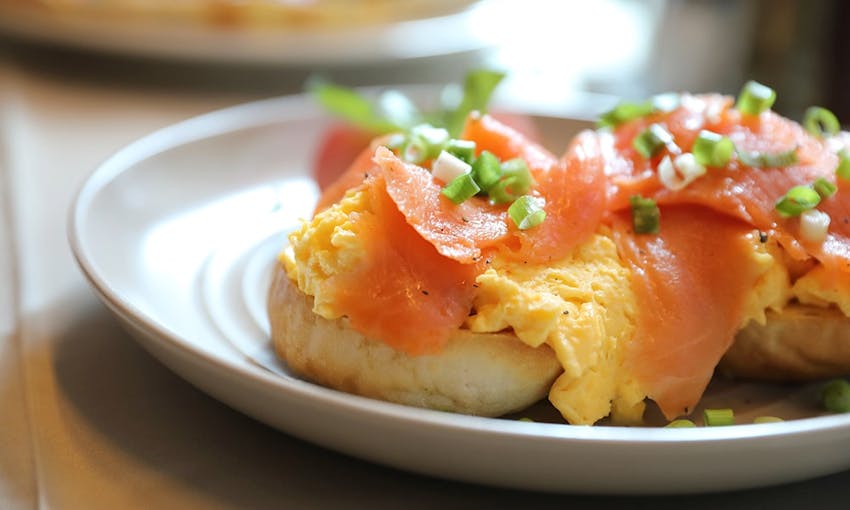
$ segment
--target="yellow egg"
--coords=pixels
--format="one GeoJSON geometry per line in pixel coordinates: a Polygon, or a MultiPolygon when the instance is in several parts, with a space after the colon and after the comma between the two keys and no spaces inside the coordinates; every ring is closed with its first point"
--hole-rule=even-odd
{"type": "Polygon", "coordinates": [[[631,288],[629,270],[620,259],[613,241],[608,235],[597,234],[565,258],[552,264],[533,265],[494,258],[491,268],[477,278],[478,294],[474,304],[475,314],[468,319],[466,327],[476,332],[494,332],[509,328],[525,343],[535,346],[545,343],[552,347],[564,369],[550,391],[550,400],[569,422],[575,424],[591,424],[612,413],[614,422],[631,423],[641,420],[644,396],[623,368],[624,345],[631,340],[635,329],[636,300],[631,288]]]}
{"type": "Polygon", "coordinates": [[[354,215],[370,213],[369,202],[364,192],[350,192],[339,202],[315,215],[311,221],[303,221],[301,227],[289,235],[289,245],[281,255],[281,261],[288,275],[304,293],[314,297],[314,313],[328,319],[340,318],[341,314],[335,309],[331,291],[325,283],[331,276],[353,270],[364,255],[365,251],[354,231],[352,219],[354,215]]]}
{"type": "Polygon", "coordinates": [[[837,273],[828,271],[822,266],[817,266],[795,282],[792,290],[795,297],[804,304],[826,307],[833,305],[837,306],[846,316],[850,316],[850,274],[843,272],[837,273]]]}

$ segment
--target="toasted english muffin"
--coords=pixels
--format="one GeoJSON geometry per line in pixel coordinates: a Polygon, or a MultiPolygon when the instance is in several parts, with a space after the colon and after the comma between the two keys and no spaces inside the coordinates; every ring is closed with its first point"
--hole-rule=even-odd
{"type": "Polygon", "coordinates": [[[462,329],[454,333],[438,355],[411,356],[394,349],[383,342],[367,338],[349,327],[347,319],[328,320],[313,313],[313,299],[299,290],[278,264],[269,290],[268,309],[275,350],[295,374],[328,387],[364,396],[407,405],[480,416],[499,416],[524,409],[544,398],[562,369],[551,349],[545,345],[535,348],[527,346],[510,333],[475,333],[462,329]]]}
{"type": "Polygon", "coordinates": [[[727,352],[718,367],[718,372],[735,377],[780,381],[806,381],[846,375],[850,373],[850,319],[835,308],[828,308],[789,303],[781,312],[768,311],[766,325],[751,323],[739,332],[733,345],[727,352]]]}

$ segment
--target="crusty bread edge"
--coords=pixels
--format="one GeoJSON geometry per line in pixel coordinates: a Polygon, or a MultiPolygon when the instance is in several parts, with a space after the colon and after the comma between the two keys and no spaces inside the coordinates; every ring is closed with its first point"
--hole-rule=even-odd
{"type": "Polygon", "coordinates": [[[313,298],[301,292],[279,265],[275,268],[268,298],[268,309],[274,346],[277,354],[296,375],[328,387],[347,392],[402,404],[467,414],[486,416],[499,416],[524,409],[547,396],[553,381],[563,371],[552,350],[546,344],[535,349],[523,343],[512,333],[475,333],[458,329],[438,355],[411,356],[392,348],[383,342],[367,338],[350,328],[346,319],[328,320],[312,312],[313,298]]]}
{"type": "Polygon", "coordinates": [[[850,320],[836,308],[827,308],[791,303],[780,312],[768,311],[766,325],[751,323],[738,333],[734,343],[719,363],[718,372],[725,375],[740,378],[780,381],[805,381],[829,378],[850,374],[850,320]]]}

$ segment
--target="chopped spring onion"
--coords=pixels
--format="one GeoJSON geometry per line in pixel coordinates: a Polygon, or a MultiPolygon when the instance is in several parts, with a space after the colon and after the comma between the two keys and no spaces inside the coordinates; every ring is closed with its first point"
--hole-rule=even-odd
{"type": "Polygon", "coordinates": [[[411,128],[409,133],[405,136],[404,141],[400,146],[401,154],[402,159],[410,163],[419,164],[425,161],[437,157],[449,141],[449,136],[447,131],[442,128],[437,128],[427,124],[421,124],[411,128]]]}
{"type": "Polygon", "coordinates": [[[488,192],[491,202],[497,204],[508,203],[512,202],[522,195],[528,192],[534,184],[534,181],[527,164],[522,158],[516,158],[501,163],[500,168],[500,179],[493,185],[489,188],[488,192]]]}
{"type": "Polygon", "coordinates": [[[631,102],[622,102],[609,111],[601,115],[597,123],[597,127],[602,128],[608,127],[612,128],[624,123],[650,114],[655,110],[655,106],[652,101],[644,101],[639,103],[631,102]]]}
{"type": "Polygon", "coordinates": [[[521,158],[515,158],[504,162],[501,165],[502,176],[506,179],[511,179],[511,190],[517,194],[526,194],[534,184],[534,180],[530,172],[527,162],[521,158]]]}
{"type": "Polygon", "coordinates": [[[541,205],[541,200],[529,195],[523,195],[513,202],[508,209],[508,214],[520,230],[524,230],[535,227],[544,221],[546,214],[541,205]]]}
{"type": "Polygon", "coordinates": [[[434,127],[428,124],[421,124],[412,128],[409,135],[410,139],[420,141],[426,150],[425,160],[436,158],[449,141],[449,132],[443,128],[434,127]]]}
{"type": "Polygon", "coordinates": [[[772,423],[783,422],[783,419],[775,416],[759,416],[753,419],[753,424],[772,423]]]}
{"type": "Polygon", "coordinates": [[[733,409],[726,408],[724,409],[704,409],[704,422],[706,426],[721,426],[734,425],[735,422],[733,409]]]}
{"type": "Polygon", "coordinates": [[[821,401],[825,409],[831,412],[837,413],[850,412],[850,383],[844,379],[836,379],[827,383],[821,390],[821,401]]]}
{"type": "Polygon", "coordinates": [[[632,144],[636,151],[646,158],[650,158],[657,154],[664,146],[673,142],[673,137],[664,127],[659,124],[652,124],[638,135],[634,139],[632,144]]]}
{"type": "Polygon", "coordinates": [[[819,194],[821,198],[827,198],[831,196],[835,193],[837,189],[836,185],[830,182],[822,177],[817,178],[812,185],[813,189],[819,194]]]}
{"type": "Polygon", "coordinates": [[[491,202],[495,204],[503,204],[512,202],[518,198],[519,194],[514,192],[512,186],[517,178],[505,178],[498,181],[495,185],[490,188],[488,192],[491,202]]]}
{"type": "Polygon", "coordinates": [[[676,419],[667,424],[664,428],[693,428],[697,425],[692,421],[688,419],[676,419]]]}
{"type": "Polygon", "coordinates": [[[813,209],[820,203],[821,197],[811,186],[799,185],[793,187],[780,199],[776,203],[775,208],[780,215],[784,217],[791,217],[798,216],[804,212],[813,209]]]}
{"type": "Polygon", "coordinates": [[[442,194],[456,204],[462,203],[479,192],[480,188],[469,173],[458,176],[442,189],[442,194]]]}
{"type": "Polygon", "coordinates": [[[797,163],[797,147],[786,151],[776,153],[772,153],[741,151],[737,152],[739,160],[746,165],[753,168],[777,168],[789,166],[797,163]]]}
{"type": "Polygon", "coordinates": [[[423,162],[427,159],[427,155],[430,150],[424,140],[411,137],[406,140],[401,149],[401,156],[403,160],[411,163],[418,164],[423,162]]]}
{"type": "Polygon", "coordinates": [[[488,151],[484,150],[475,160],[472,164],[472,175],[474,179],[483,191],[488,192],[498,183],[501,178],[501,164],[497,156],[488,151]]]}
{"type": "Polygon", "coordinates": [[[597,123],[597,127],[602,128],[613,128],[618,126],[623,123],[648,115],[655,112],[669,112],[678,108],[681,103],[681,96],[677,93],[665,93],[654,96],[648,100],[640,102],[621,102],[611,110],[601,115],[597,123]]]}
{"type": "Polygon", "coordinates": [[[800,215],[800,236],[805,240],[815,243],[821,243],[826,239],[831,219],[829,215],[824,212],[814,209],[803,211],[800,215]]]}
{"type": "Polygon", "coordinates": [[[775,101],[776,97],[775,91],[769,87],[752,80],[746,83],[739,94],[736,104],[736,108],[743,113],[749,115],[757,115],[771,108],[775,101]]]}
{"type": "Polygon", "coordinates": [[[729,138],[707,130],[701,130],[694,143],[692,151],[697,162],[704,166],[715,167],[724,167],[730,160],[735,148],[733,143],[729,138]]]}
{"type": "Polygon", "coordinates": [[[439,155],[434,161],[432,165],[432,175],[439,180],[445,183],[451,182],[458,177],[471,172],[471,165],[454,155],[444,150],[439,155]]]}
{"type": "Polygon", "coordinates": [[[466,140],[450,139],[445,149],[445,151],[455,156],[465,162],[470,164],[474,161],[476,144],[474,141],[466,140]]]}
{"type": "Polygon", "coordinates": [[[698,178],[706,174],[706,168],[698,162],[693,154],[689,153],[678,155],[672,162],[669,156],[665,156],[659,164],[658,169],[658,177],[662,184],[667,188],[674,191],[682,189],[698,178]]]}
{"type": "Polygon", "coordinates": [[[632,216],[632,222],[635,233],[644,234],[653,234],[659,232],[660,224],[660,211],[655,201],[651,199],[642,197],[638,195],[630,196],[630,201],[632,216]]]}
{"type": "Polygon", "coordinates": [[[836,116],[828,109],[821,107],[814,106],[808,108],[805,113],[803,125],[808,132],[814,136],[821,138],[825,136],[831,136],[837,134],[841,128],[840,124],[836,116]]]}
{"type": "Polygon", "coordinates": [[[843,149],[838,152],[839,162],[836,172],[836,177],[846,180],[850,180],[850,153],[845,149],[843,149]]]}

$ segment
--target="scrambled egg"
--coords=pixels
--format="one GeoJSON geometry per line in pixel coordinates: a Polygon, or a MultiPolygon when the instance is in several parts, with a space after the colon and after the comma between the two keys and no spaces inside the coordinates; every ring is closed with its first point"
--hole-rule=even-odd
{"type": "Polygon", "coordinates": [[[280,258],[289,278],[296,282],[299,289],[303,292],[314,297],[314,313],[331,320],[339,318],[342,314],[335,310],[331,294],[323,283],[331,276],[350,271],[358,264],[365,252],[353,229],[352,222],[353,215],[370,212],[368,198],[365,192],[348,193],[339,203],[315,215],[312,221],[302,223],[301,228],[289,235],[289,244],[280,258]]]}
{"type": "Polygon", "coordinates": [[[494,332],[512,328],[519,339],[532,346],[547,344],[552,348],[564,370],[550,390],[550,400],[569,422],[575,424],[591,424],[613,412],[613,420],[622,423],[639,423],[643,412],[645,395],[623,369],[624,346],[634,334],[637,305],[630,284],[630,271],[619,258],[614,242],[606,235],[595,235],[565,259],[550,265],[531,265],[494,258],[492,267],[478,277],[479,292],[474,304],[476,313],[468,319],[467,326],[474,332],[494,332]]]}
{"type": "MultiPolygon", "coordinates": [[[[475,313],[468,318],[466,326],[470,331],[485,333],[512,329],[520,340],[533,347],[546,343],[552,348],[564,370],[551,389],[549,399],[571,424],[591,424],[609,415],[615,424],[640,424],[644,409],[645,393],[624,367],[625,348],[635,332],[637,302],[630,283],[631,272],[619,255],[608,231],[602,230],[561,261],[546,265],[533,265],[494,257],[489,268],[477,278],[478,294],[474,303],[475,313]]],[[[341,201],[302,224],[301,228],[290,235],[290,245],[280,257],[287,273],[304,293],[314,296],[314,313],[329,319],[340,318],[324,282],[331,276],[354,269],[365,252],[352,228],[352,218],[369,211],[365,192],[351,192],[341,201]]],[[[827,276],[814,269],[792,284],[782,250],[774,241],[763,242],[754,231],[748,238],[752,245],[751,258],[760,275],[745,304],[742,327],[751,320],[764,324],[766,308],[779,310],[792,298],[819,305],[837,304],[845,314],[850,315],[850,279],[825,281],[827,276]]]]}

